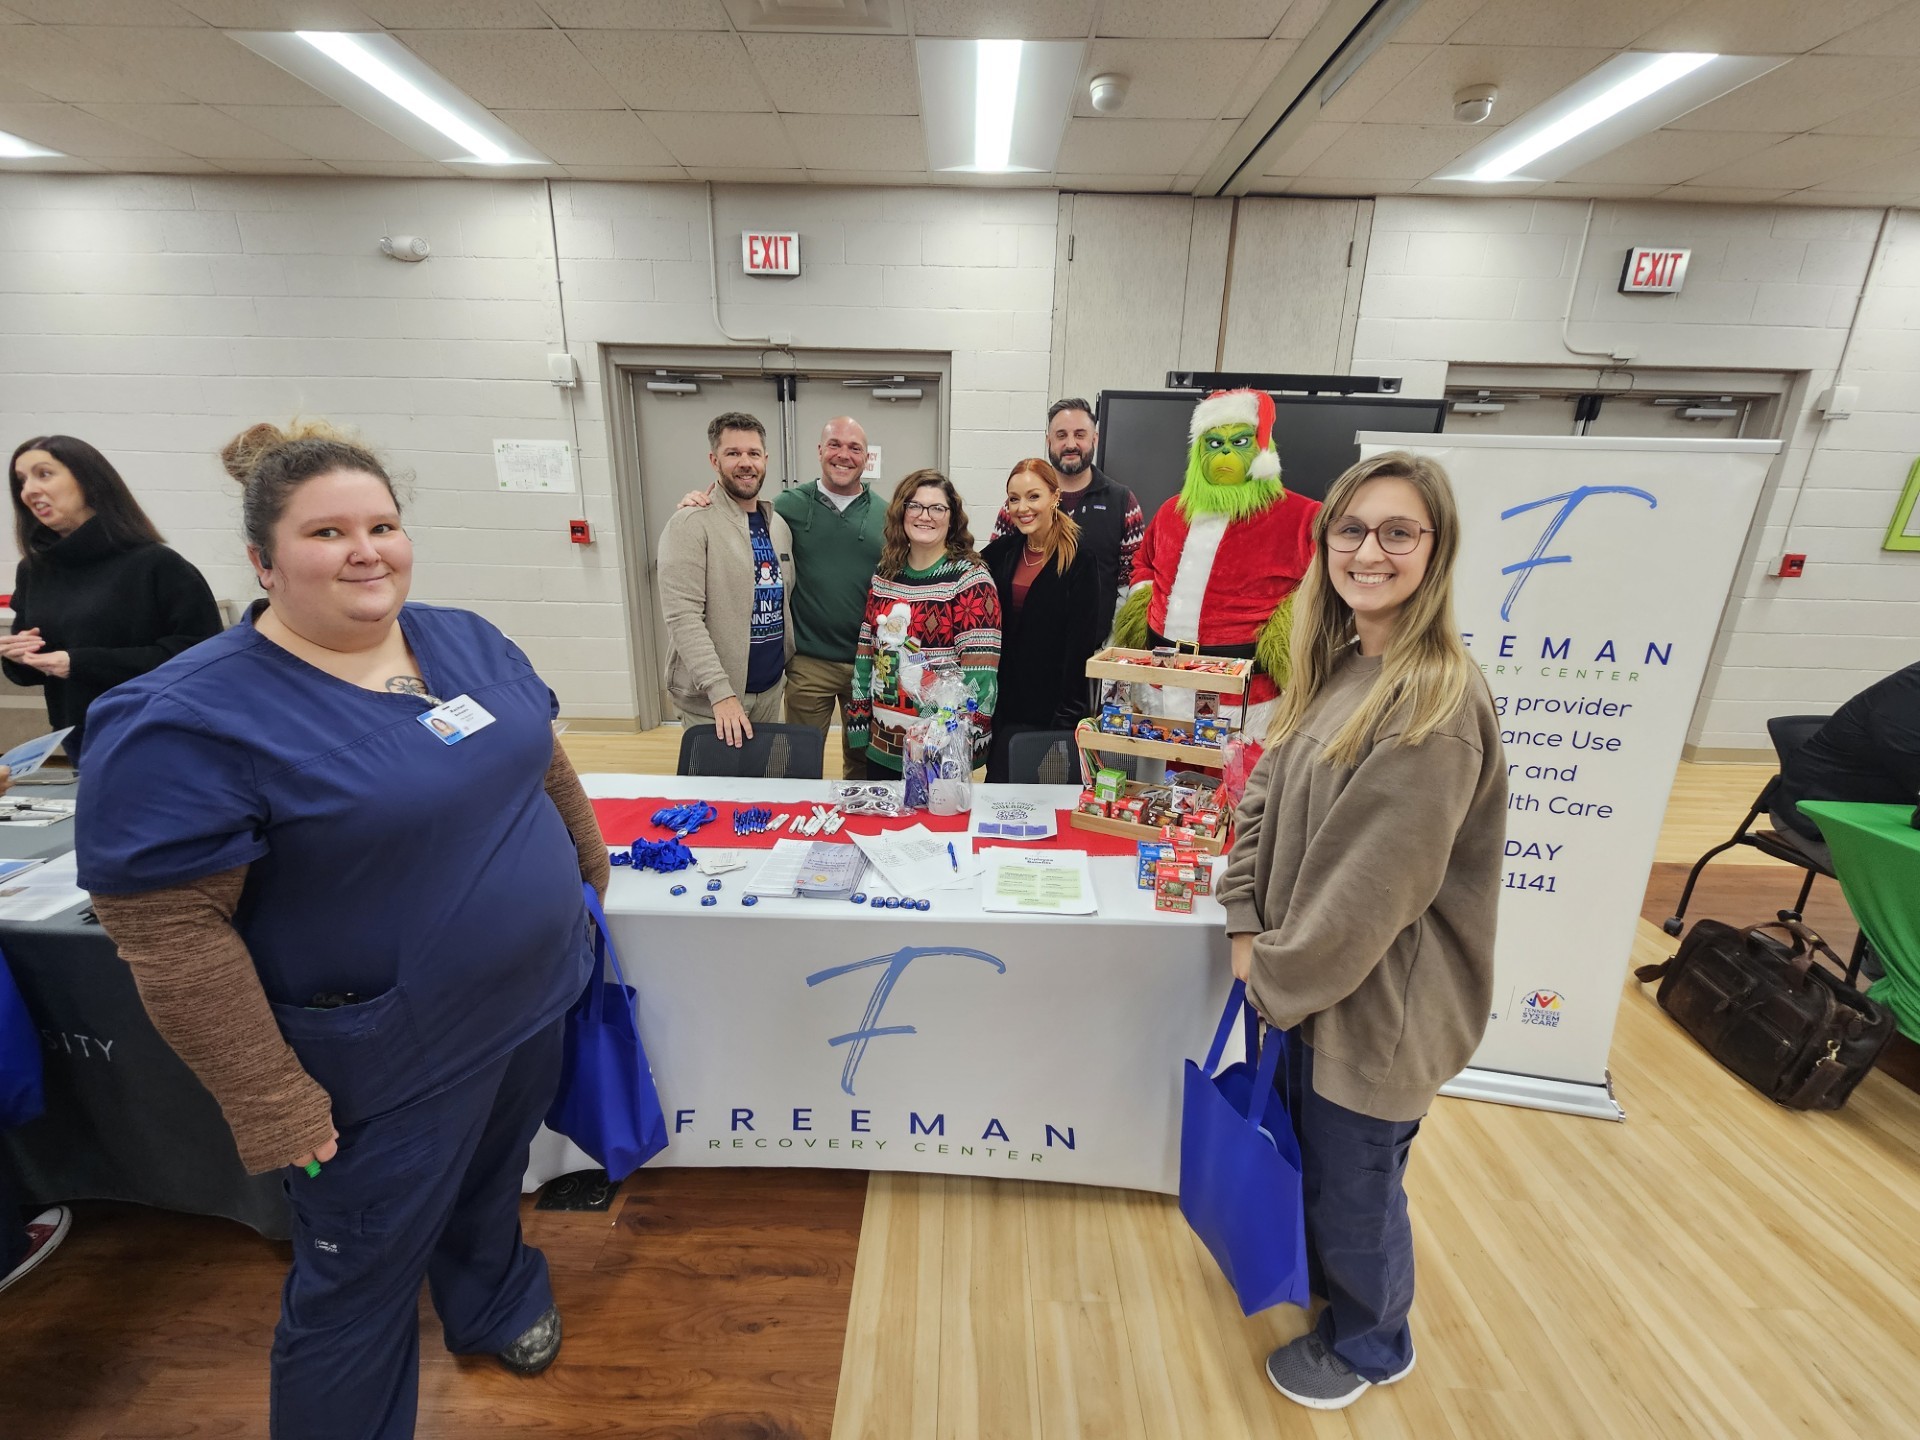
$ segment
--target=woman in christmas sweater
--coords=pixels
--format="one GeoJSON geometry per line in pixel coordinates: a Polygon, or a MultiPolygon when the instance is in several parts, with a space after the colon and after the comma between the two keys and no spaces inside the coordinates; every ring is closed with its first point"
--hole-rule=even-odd
{"type": "Polygon", "coordinates": [[[904,726],[919,714],[913,674],[950,664],[959,666],[977,708],[973,763],[984,762],[996,698],[1001,639],[1001,614],[995,581],[973,548],[963,504],[951,482],[936,470],[924,469],[909,474],[896,489],[886,512],[880,560],[867,600],[856,653],[852,703],[848,715],[849,745],[865,748],[868,765],[896,775],[901,771],[904,726]]]}

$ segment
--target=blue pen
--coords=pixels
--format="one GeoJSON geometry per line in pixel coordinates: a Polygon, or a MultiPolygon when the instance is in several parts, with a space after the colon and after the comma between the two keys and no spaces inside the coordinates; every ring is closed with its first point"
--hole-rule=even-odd
{"type": "Polygon", "coordinates": [[[952,868],[956,873],[958,868],[956,854],[953,842],[948,842],[947,847],[952,868]]]}

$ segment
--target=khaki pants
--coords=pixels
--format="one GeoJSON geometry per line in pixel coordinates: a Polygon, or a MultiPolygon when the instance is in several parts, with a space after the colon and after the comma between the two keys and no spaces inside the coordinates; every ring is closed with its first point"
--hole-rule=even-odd
{"type": "Polygon", "coordinates": [[[825,735],[832,723],[836,701],[839,705],[842,725],[843,777],[856,780],[868,778],[864,749],[849,748],[846,743],[846,711],[851,698],[854,669],[852,662],[839,663],[796,653],[789,661],[786,674],[785,711],[787,723],[810,725],[825,735]]]}
{"type": "MultiPolygon", "coordinates": [[[[780,723],[783,713],[783,696],[788,686],[784,678],[772,687],[756,695],[737,696],[746,712],[749,722],[757,724],[763,722],[780,723]]],[[[713,719],[710,707],[705,707],[703,701],[683,702],[676,697],[674,703],[685,724],[711,724],[713,719]],[[705,708],[692,708],[697,704],[705,708]]]]}

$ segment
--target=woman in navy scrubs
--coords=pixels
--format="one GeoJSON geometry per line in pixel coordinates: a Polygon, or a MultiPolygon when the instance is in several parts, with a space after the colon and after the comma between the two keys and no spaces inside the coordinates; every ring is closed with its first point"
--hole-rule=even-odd
{"type": "Polygon", "coordinates": [[[604,892],[608,856],[579,783],[553,736],[556,700],[515,644],[473,613],[406,602],[413,560],[390,480],[373,454],[317,426],[293,436],[259,425],[229,444],[222,458],[243,484],[247,550],[266,596],[241,623],[97,702],[78,817],[79,878],[132,970],[153,1021],[221,1104],[249,1172],[285,1168],[294,1252],[272,1351],[271,1420],[274,1437],[410,1437],[417,1399],[419,1281],[427,1278],[448,1347],[533,1374],[553,1361],[561,1335],[544,1257],[522,1241],[517,1208],[528,1148],[557,1087],[562,1021],[590,971],[582,878],[604,892]]]}

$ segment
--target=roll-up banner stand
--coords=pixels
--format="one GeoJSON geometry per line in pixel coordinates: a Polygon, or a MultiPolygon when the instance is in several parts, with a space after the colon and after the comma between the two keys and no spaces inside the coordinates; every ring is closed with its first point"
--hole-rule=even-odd
{"type": "Polygon", "coordinates": [[[1469,652],[1488,680],[1500,719],[1510,787],[1491,1022],[1470,1066],[1441,1093],[1614,1119],[1624,1118],[1609,1085],[1608,1054],[1647,880],[1690,718],[1776,442],[1449,434],[1426,442],[1374,431],[1358,435],[1364,458],[1401,448],[1438,460],[1451,476],[1463,527],[1455,581],[1456,617],[1469,652]]]}

